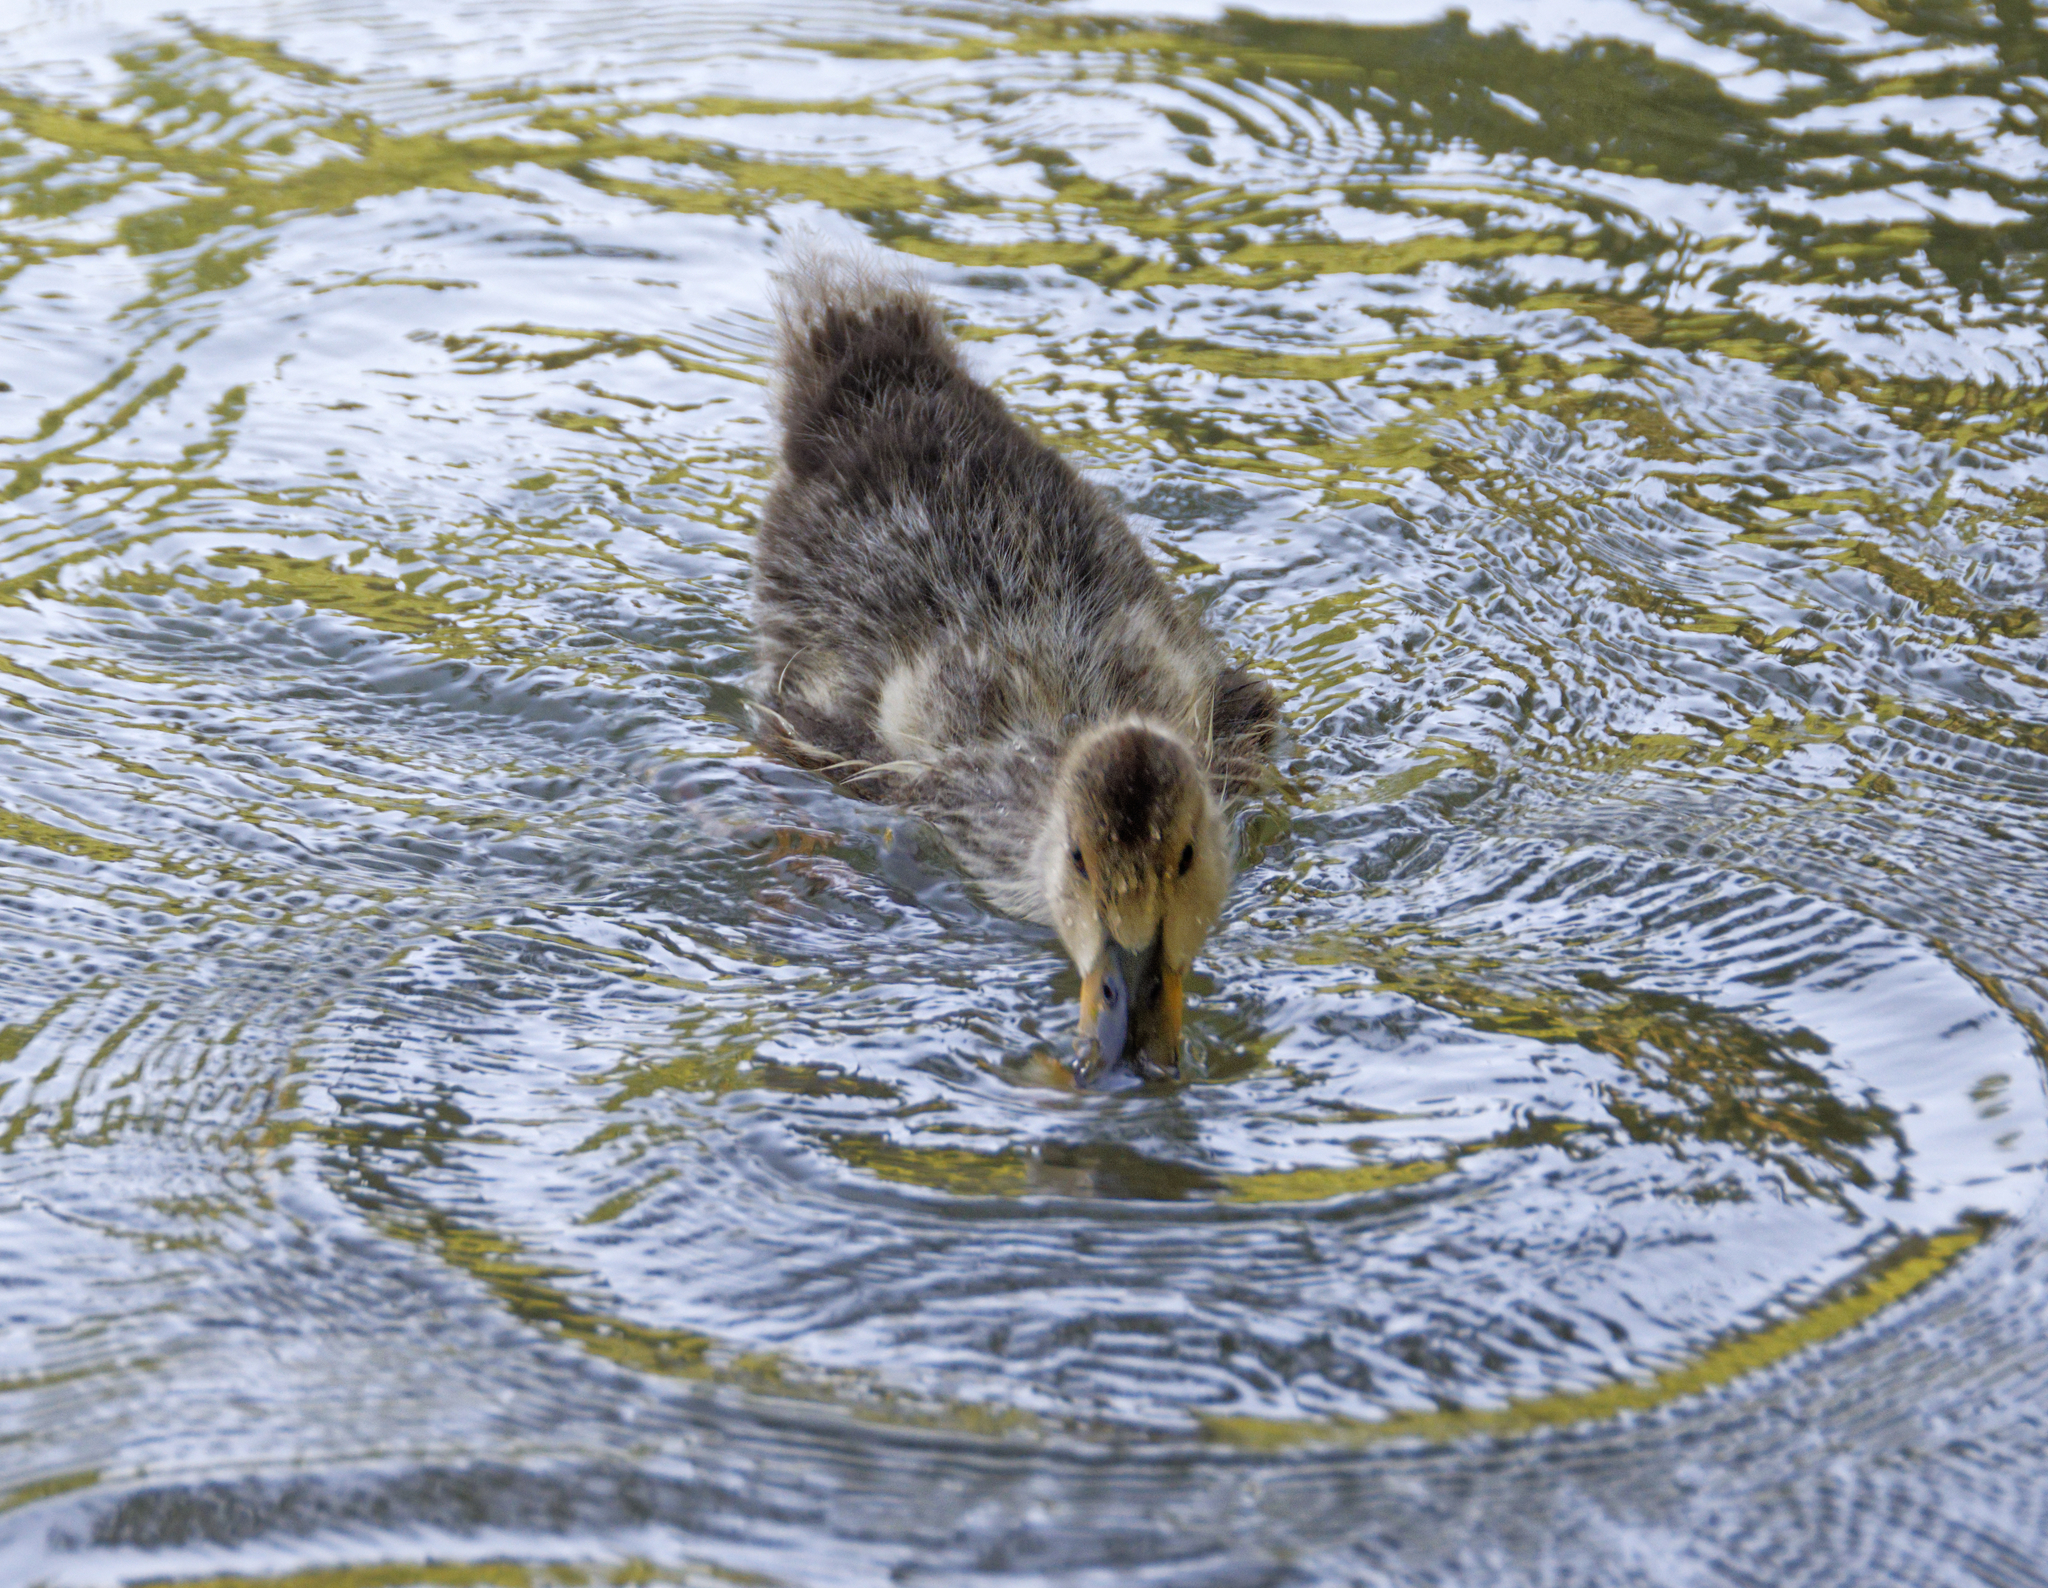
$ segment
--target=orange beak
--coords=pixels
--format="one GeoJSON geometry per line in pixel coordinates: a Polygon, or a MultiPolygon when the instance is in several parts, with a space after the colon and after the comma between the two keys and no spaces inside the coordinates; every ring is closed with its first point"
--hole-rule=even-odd
{"type": "Polygon", "coordinates": [[[1080,1026],[1075,1068],[1081,1084],[1115,1089],[1142,1081],[1168,1079],[1177,1076],[1184,1000],[1182,976],[1164,966],[1159,935],[1145,949],[1132,953],[1112,939],[1095,966],[1083,976],[1080,1026]]]}

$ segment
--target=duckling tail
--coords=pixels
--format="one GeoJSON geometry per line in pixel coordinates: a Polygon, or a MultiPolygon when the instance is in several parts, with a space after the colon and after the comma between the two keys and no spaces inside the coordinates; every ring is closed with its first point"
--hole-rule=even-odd
{"type": "Polygon", "coordinates": [[[909,271],[878,255],[856,259],[806,243],[777,279],[776,305],[779,323],[779,403],[788,467],[799,477],[824,471],[849,438],[874,425],[882,413],[956,383],[969,384],[936,304],[909,271]]]}

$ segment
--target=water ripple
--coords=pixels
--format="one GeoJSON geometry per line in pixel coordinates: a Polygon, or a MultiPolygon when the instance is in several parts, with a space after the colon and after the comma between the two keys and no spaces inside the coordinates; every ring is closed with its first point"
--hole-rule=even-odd
{"type": "Polygon", "coordinates": [[[774,19],[727,7],[211,3],[169,20],[126,2],[15,29],[0,99],[0,609],[0,1268],[1,1576],[31,1584],[598,1581],[1290,1583],[2035,1582],[2044,1441],[2039,1237],[2048,1007],[2048,636],[2043,636],[2040,41],[2015,15],[1609,6],[1598,23],[1505,28],[1486,8],[1394,25],[1106,14],[1107,7],[808,3],[774,19]],[[929,830],[757,756],[744,713],[748,534],[769,471],[767,275],[798,228],[888,246],[927,269],[983,375],[1105,484],[1240,656],[1282,689],[1292,742],[1240,824],[1243,876],[1191,989],[1187,1084],[1105,1099],[1054,1085],[1074,984],[1053,942],[984,908],[929,830]]]}

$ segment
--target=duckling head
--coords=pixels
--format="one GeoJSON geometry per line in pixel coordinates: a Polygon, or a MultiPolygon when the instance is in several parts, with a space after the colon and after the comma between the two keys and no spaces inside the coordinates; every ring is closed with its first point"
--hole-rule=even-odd
{"type": "Polygon", "coordinates": [[[1083,977],[1075,1071],[1084,1085],[1116,1084],[1177,1074],[1185,972],[1216,921],[1229,886],[1231,863],[1222,813],[1193,749],[1184,737],[1164,724],[1135,718],[1093,728],[1076,739],[1063,759],[1051,806],[1033,856],[1056,930],[1083,977]]]}

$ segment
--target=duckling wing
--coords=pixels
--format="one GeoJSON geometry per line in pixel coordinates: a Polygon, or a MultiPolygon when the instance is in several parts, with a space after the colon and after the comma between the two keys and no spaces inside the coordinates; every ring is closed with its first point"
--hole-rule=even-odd
{"type": "Polygon", "coordinates": [[[1277,698],[1270,685],[1239,666],[1222,669],[1215,679],[1212,700],[1209,758],[1211,771],[1226,799],[1247,791],[1267,766],[1279,737],[1281,723],[1277,698]]]}

